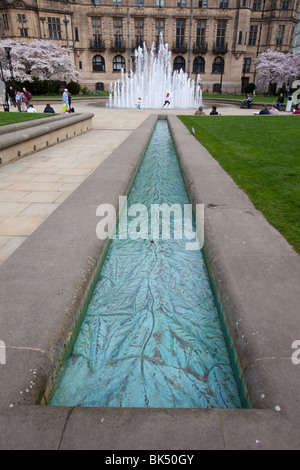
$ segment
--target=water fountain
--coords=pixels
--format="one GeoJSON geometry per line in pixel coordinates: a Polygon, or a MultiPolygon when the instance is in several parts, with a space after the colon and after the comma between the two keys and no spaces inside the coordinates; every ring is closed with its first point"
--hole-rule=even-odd
{"type": "Polygon", "coordinates": [[[141,98],[141,108],[156,109],[162,108],[167,93],[169,93],[171,99],[169,108],[185,109],[190,108],[197,109],[202,103],[202,93],[200,76],[198,75],[196,80],[191,80],[183,70],[175,70],[172,74],[171,53],[168,49],[168,44],[163,44],[163,39],[161,35],[157,54],[154,42],[152,45],[149,57],[146,45],[135,50],[135,72],[131,71],[128,76],[122,69],[121,74],[121,79],[110,85],[109,107],[124,108],[136,108],[137,98],[141,98]]]}

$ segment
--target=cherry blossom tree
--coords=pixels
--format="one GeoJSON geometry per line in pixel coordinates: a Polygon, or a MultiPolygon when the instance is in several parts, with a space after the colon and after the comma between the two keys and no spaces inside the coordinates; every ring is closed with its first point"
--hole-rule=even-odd
{"type": "Polygon", "coordinates": [[[258,89],[264,89],[271,83],[290,83],[294,80],[300,77],[300,52],[298,51],[293,54],[267,50],[267,51],[260,53],[255,61],[257,78],[256,83],[258,89]]]}
{"type": "Polygon", "coordinates": [[[18,81],[22,82],[26,80],[31,81],[35,78],[42,80],[59,80],[74,81],[79,79],[79,75],[72,60],[70,50],[61,46],[54,41],[46,40],[35,40],[28,42],[20,42],[15,40],[8,39],[0,41],[0,59],[5,80],[10,80],[10,74],[6,52],[3,48],[7,46],[11,47],[10,55],[13,68],[14,78],[18,81]]]}

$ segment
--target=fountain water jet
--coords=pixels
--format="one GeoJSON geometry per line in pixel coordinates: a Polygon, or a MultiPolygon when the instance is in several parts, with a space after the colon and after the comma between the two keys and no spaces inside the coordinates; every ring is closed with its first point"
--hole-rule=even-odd
{"type": "Polygon", "coordinates": [[[200,76],[198,75],[196,80],[191,80],[183,70],[172,72],[171,57],[171,53],[168,49],[168,44],[163,44],[163,39],[161,34],[157,55],[154,42],[152,45],[149,58],[146,45],[135,50],[135,72],[130,71],[129,76],[121,70],[121,79],[110,85],[109,107],[124,108],[135,108],[137,99],[141,97],[141,108],[156,109],[162,108],[167,93],[169,93],[171,100],[169,108],[187,109],[188,108],[198,108],[202,103],[202,94],[200,76]]]}

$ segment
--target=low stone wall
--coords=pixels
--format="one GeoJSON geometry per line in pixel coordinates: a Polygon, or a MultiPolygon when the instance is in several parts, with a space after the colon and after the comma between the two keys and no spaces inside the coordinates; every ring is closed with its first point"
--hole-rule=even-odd
{"type": "Polygon", "coordinates": [[[21,158],[65,140],[69,139],[88,131],[92,129],[92,120],[94,113],[83,114],[75,113],[68,115],[68,114],[44,118],[26,122],[18,123],[1,127],[0,130],[1,139],[0,144],[0,165],[3,165],[15,159],[21,158]]]}

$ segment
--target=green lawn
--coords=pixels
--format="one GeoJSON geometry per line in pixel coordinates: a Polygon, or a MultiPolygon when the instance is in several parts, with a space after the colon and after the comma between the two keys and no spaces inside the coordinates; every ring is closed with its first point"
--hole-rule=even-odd
{"type": "Polygon", "coordinates": [[[8,125],[9,124],[18,123],[31,120],[44,118],[54,116],[57,114],[32,113],[18,112],[0,112],[0,126],[8,125]]]}
{"type": "MultiPolygon", "coordinates": [[[[211,99],[215,98],[216,100],[225,99],[232,99],[236,100],[240,102],[244,100],[246,96],[246,94],[230,94],[222,93],[224,94],[216,93],[203,93],[202,98],[203,96],[203,99],[207,98],[211,99]]],[[[272,104],[277,102],[278,98],[278,96],[270,96],[272,95],[264,96],[257,95],[253,96],[253,102],[257,103],[261,103],[272,104]]],[[[285,106],[287,102],[287,98],[286,97],[284,103],[285,106]]]]}
{"type": "Polygon", "coordinates": [[[300,254],[300,121],[300,117],[294,116],[220,116],[178,116],[190,131],[193,127],[195,131],[195,136],[235,181],[241,189],[245,191],[254,204],[264,215],[271,224],[276,227],[295,249],[300,254]]]}

